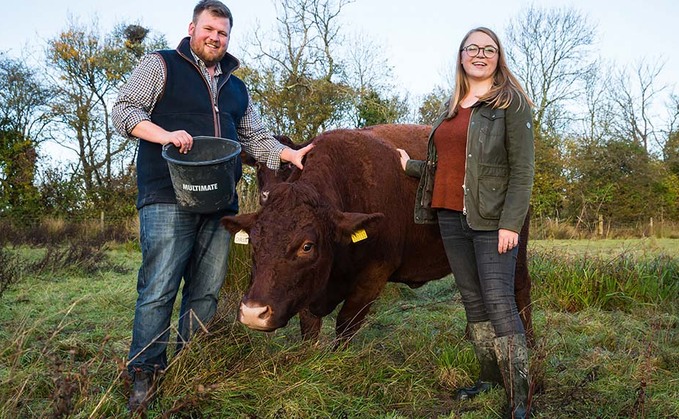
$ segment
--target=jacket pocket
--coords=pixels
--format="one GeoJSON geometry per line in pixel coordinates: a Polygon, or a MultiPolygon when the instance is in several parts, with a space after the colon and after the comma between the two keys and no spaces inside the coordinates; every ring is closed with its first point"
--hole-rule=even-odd
{"type": "Polygon", "coordinates": [[[490,139],[504,139],[505,131],[505,111],[502,109],[497,109],[482,107],[478,111],[481,118],[479,121],[481,125],[480,131],[483,137],[490,139]]]}
{"type": "Polygon", "coordinates": [[[504,204],[508,186],[508,168],[504,166],[481,164],[479,167],[479,215],[484,218],[496,220],[500,218],[504,204]]]}

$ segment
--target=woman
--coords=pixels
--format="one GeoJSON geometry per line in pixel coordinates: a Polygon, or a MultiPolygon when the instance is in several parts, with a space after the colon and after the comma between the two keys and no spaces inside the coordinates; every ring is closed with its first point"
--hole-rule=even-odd
{"type": "Polygon", "coordinates": [[[480,365],[480,375],[474,386],[457,390],[457,399],[468,399],[497,385],[503,385],[508,396],[509,417],[523,418],[529,414],[529,400],[528,356],[525,333],[514,299],[514,277],[519,235],[529,204],[534,174],[534,149],[532,127],[531,101],[507,66],[504,52],[496,34],[488,28],[480,27],[467,32],[458,51],[455,88],[445,110],[435,124],[430,136],[426,161],[411,160],[405,151],[399,149],[402,166],[408,175],[420,177],[415,206],[415,223],[438,223],[449,262],[464,304],[471,340],[480,365]]]}

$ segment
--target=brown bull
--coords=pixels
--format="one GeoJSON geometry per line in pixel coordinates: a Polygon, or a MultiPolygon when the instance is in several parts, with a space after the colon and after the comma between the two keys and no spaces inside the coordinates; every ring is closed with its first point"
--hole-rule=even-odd
{"type": "MultiPolygon", "coordinates": [[[[402,282],[414,288],[451,274],[437,225],[416,225],[413,221],[413,206],[418,180],[406,176],[401,168],[396,148],[405,149],[413,158],[424,159],[430,127],[418,125],[383,125],[361,129],[328,131],[314,139],[315,147],[307,156],[304,171],[287,168],[276,174],[259,168],[262,207],[257,213],[226,217],[221,222],[234,234],[241,230],[247,231],[253,250],[252,281],[241,303],[237,319],[252,329],[270,331],[286,325],[290,318],[299,313],[303,337],[312,338],[319,334],[321,319],[343,303],[336,320],[336,334],[339,339],[349,339],[360,326],[371,305],[379,295],[387,282],[402,282]]],[[[521,235],[516,274],[516,300],[529,336],[532,330],[530,312],[530,281],[526,261],[528,216],[521,235]]]]}

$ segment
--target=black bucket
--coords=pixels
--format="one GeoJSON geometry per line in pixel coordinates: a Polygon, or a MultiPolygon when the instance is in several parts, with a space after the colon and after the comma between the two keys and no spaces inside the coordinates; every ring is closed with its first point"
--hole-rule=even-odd
{"type": "Polygon", "coordinates": [[[162,155],[167,161],[175,193],[179,207],[188,211],[199,213],[213,213],[226,207],[233,201],[235,194],[234,166],[241,151],[240,143],[233,140],[215,137],[203,136],[195,136],[193,140],[193,146],[187,154],[180,153],[178,148],[170,143],[163,146],[162,155]]]}

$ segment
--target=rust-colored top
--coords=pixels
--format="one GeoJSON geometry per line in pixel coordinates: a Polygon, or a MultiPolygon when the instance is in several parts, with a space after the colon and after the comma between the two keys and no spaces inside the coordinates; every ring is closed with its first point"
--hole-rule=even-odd
{"type": "Polygon", "coordinates": [[[468,128],[472,109],[459,107],[457,114],[452,118],[441,123],[434,133],[433,139],[438,153],[438,158],[435,175],[432,202],[432,207],[462,211],[464,205],[463,200],[464,192],[463,188],[465,169],[465,159],[468,128]]]}

